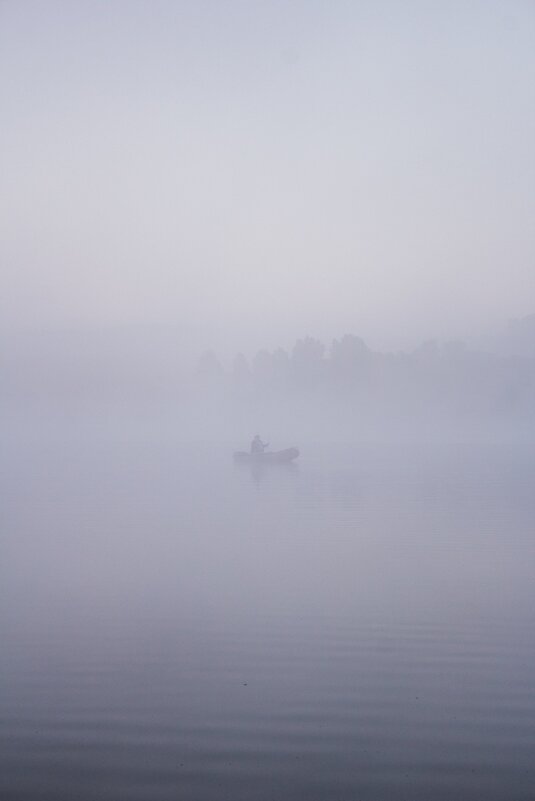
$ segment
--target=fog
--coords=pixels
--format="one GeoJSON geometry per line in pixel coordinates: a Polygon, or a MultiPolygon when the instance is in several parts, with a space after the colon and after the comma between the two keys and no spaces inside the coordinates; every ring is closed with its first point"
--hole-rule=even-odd
{"type": "Polygon", "coordinates": [[[307,334],[327,342],[352,332],[379,350],[413,349],[428,337],[443,340],[489,335],[510,320],[532,314],[535,291],[534,255],[535,103],[534,8],[530,1],[429,4],[421,2],[137,2],[4,2],[0,5],[1,203],[0,316],[5,337],[11,332],[97,330],[97,339],[116,327],[178,326],[182,345],[194,359],[207,347],[230,359],[235,352],[286,347],[307,334]]]}
{"type": "Polygon", "coordinates": [[[535,14],[531,3],[476,2],[429,6],[424,3],[147,3],[3,2],[0,8],[1,196],[2,201],[0,301],[5,401],[68,410],[144,409],[149,420],[160,406],[177,427],[202,435],[250,436],[247,426],[299,436],[297,416],[304,436],[365,433],[367,423],[384,432],[397,420],[401,428],[458,417],[466,425],[515,419],[524,427],[533,399],[534,236],[535,14]],[[294,343],[319,340],[314,375],[305,378],[294,343]],[[222,363],[201,381],[196,364],[208,350],[222,363]],[[246,356],[239,378],[232,363],[239,352],[246,356]],[[332,346],[348,334],[337,360],[332,346]]]}
{"type": "Polygon", "coordinates": [[[531,0],[406,0],[90,0],[0,0],[0,482],[2,513],[0,577],[0,797],[20,801],[265,800],[414,801],[534,801],[534,728],[535,393],[535,6],[531,0]]]}
{"type": "Polygon", "coordinates": [[[248,358],[241,351],[225,361],[213,350],[205,350],[195,359],[188,358],[179,328],[120,328],[107,330],[19,336],[14,347],[4,349],[2,364],[4,377],[1,398],[6,436],[54,437],[66,431],[136,439],[153,436],[182,442],[205,441],[228,450],[248,448],[251,436],[257,431],[276,448],[323,442],[532,440],[535,433],[535,315],[511,322],[500,335],[488,339],[485,350],[458,340],[444,341],[428,340],[410,351],[381,351],[371,348],[360,336],[345,334],[328,343],[307,335],[286,348],[261,349],[248,358]]]}

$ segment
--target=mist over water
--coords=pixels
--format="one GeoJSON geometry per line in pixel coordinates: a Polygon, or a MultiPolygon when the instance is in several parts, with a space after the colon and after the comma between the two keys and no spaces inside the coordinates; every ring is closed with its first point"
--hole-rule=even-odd
{"type": "Polygon", "coordinates": [[[448,799],[460,789],[466,798],[529,799],[533,790],[533,564],[534,471],[531,449],[518,446],[305,446],[298,464],[262,467],[233,465],[227,449],[179,445],[171,439],[88,437],[78,436],[4,450],[2,493],[5,500],[2,571],[2,790],[5,798],[210,798],[333,797],[448,799]]]}
{"type": "Polygon", "coordinates": [[[0,395],[6,418],[21,435],[41,438],[71,429],[92,427],[99,435],[122,431],[124,435],[168,436],[179,441],[204,441],[242,450],[256,431],[280,447],[310,442],[469,441],[533,441],[535,427],[535,314],[513,322],[481,347],[458,340],[427,340],[411,350],[382,351],[371,347],[358,335],[347,333],[326,344],[314,336],[303,336],[289,347],[263,348],[246,356],[242,350],[220,359],[216,347],[199,352],[187,346],[178,328],[123,330],[60,331],[7,338],[1,356],[4,380],[0,395]]]}
{"type": "Polygon", "coordinates": [[[0,798],[4,801],[241,801],[532,801],[535,797],[535,573],[535,191],[535,10],[532,2],[279,2],[130,0],[103,2],[0,2],[0,372],[0,798]],[[255,434],[268,454],[250,455],[255,434]]]}
{"type": "Polygon", "coordinates": [[[301,338],[289,352],[280,349],[222,362],[210,350],[189,364],[154,342],[100,351],[91,340],[33,345],[26,361],[8,351],[2,397],[2,556],[0,572],[0,686],[0,792],[7,800],[130,799],[345,799],[447,801],[460,792],[464,799],[531,801],[535,784],[532,756],[535,744],[533,596],[535,467],[533,456],[534,360],[525,337],[526,354],[499,347],[485,352],[454,344],[428,343],[412,352],[384,353],[370,349],[357,337],[345,336],[326,348],[315,338],[301,338]],[[234,463],[233,450],[247,451],[257,431],[273,452],[296,445],[301,455],[291,464],[234,463]]]}

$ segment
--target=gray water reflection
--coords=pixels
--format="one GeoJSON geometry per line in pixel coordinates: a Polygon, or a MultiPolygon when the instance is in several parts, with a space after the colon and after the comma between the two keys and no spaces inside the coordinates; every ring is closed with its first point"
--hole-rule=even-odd
{"type": "Polygon", "coordinates": [[[492,447],[391,448],[306,448],[296,469],[276,468],[255,473],[233,465],[227,452],[162,443],[78,442],[6,447],[2,479],[4,504],[2,541],[0,791],[5,799],[342,799],[534,799],[535,723],[533,604],[535,471],[529,450],[492,447]]]}

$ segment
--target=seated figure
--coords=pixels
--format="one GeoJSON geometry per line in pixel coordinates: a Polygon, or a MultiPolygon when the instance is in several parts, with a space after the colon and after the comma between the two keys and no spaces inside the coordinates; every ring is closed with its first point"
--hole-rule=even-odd
{"type": "Polygon", "coordinates": [[[269,443],[263,443],[258,433],[253,439],[251,443],[250,450],[251,454],[259,454],[263,453],[266,448],[268,447],[269,443]]]}

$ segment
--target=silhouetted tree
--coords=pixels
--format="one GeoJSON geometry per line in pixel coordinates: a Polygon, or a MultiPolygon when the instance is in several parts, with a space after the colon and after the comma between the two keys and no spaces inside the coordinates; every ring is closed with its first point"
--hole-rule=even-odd
{"type": "MultiPolygon", "coordinates": [[[[295,396],[296,406],[311,416],[324,414],[326,409],[341,416],[349,426],[352,420],[363,419],[416,423],[420,421],[453,422],[483,418],[535,421],[535,359],[523,356],[507,357],[470,350],[463,342],[447,342],[441,346],[434,340],[428,341],[412,352],[381,353],[372,351],[360,337],[348,334],[334,341],[326,359],[324,345],[318,340],[308,336],[297,341],[290,356],[281,348],[273,352],[262,350],[257,353],[250,368],[242,354],[235,358],[231,374],[246,381],[250,391],[239,394],[243,399],[257,403],[266,395],[270,395],[270,403],[279,399],[287,411],[292,387],[300,390],[295,396]],[[323,390],[327,391],[334,405],[328,406],[323,390]]],[[[211,376],[215,385],[215,377],[222,377],[223,369],[212,353],[202,355],[200,374],[211,376]]]]}
{"type": "Polygon", "coordinates": [[[330,363],[333,373],[338,380],[351,381],[361,380],[368,374],[372,357],[372,353],[364,341],[359,337],[347,334],[340,340],[334,340],[332,344],[331,351],[330,363]]]}
{"type": "Polygon", "coordinates": [[[423,342],[414,352],[414,356],[419,360],[429,361],[437,358],[439,354],[439,347],[438,342],[434,339],[430,339],[423,342]]]}
{"type": "Polygon", "coordinates": [[[298,383],[308,385],[317,385],[323,377],[323,369],[325,365],[324,354],[325,349],[323,344],[318,340],[308,336],[303,339],[298,339],[293,349],[291,362],[294,375],[298,383]]]}
{"type": "Polygon", "coordinates": [[[273,378],[273,362],[271,354],[265,350],[260,350],[253,359],[253,372],[255,380],[265,385],[270,383],[273,378]]]}
{"type": "Polygon", "coordinates": [[[232,377],[235,382],[241,384],[249,382],[251,378],[251,370],[245,356],[240,352],[234,359],[232,365],[232,377]]]}
{"type": "Polygon", "coordinates": [[[272,365],[275,379],[280,383],[278,384],[285,382],[289,376],[290,368],[290,359],[288,354],[283,348],[279,348],[272,354],[272,365]]]}

